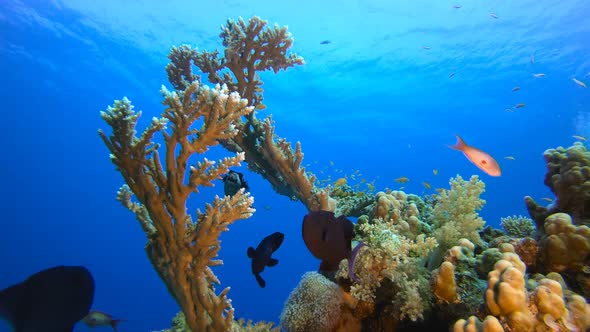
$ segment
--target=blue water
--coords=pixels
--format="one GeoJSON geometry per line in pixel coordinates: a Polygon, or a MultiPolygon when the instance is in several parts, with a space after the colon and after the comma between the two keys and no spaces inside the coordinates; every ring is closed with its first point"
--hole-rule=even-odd
{"type": "MultiPolygon", "coordinates": [[[[271,113],[280,136],[303,143],[304,163],[322,179],[360,173],[357,179],[375,180],[376,189],[400,187],[392,179],[403,176],[411,178],[404,191],[419,194],[432,193],[421,185],[426,180],[435,188],[447,186],[449,178],[458,174],[466,178],[476,173],[486,182],[486,205],[481,214],[488,224],[498,226],[501,216],[526,213],[522,196],[553,197],[543,183],[545,168],[542,153],[546,148],[573,144],[575,134],[590,137],[590,91],[575,84],[573,78],[590,83],[590,2],[582,0],[460,1],[316,1],[185,1],[41,0],[37,1],[0,0],[0,123],[2,198],[0,205],[0,289],[20,281],[36,271],[60,264],[87,266],[94,275],[97,288],[93,307],[126,319],[119,331],[149,331],[167,328],[178,308],[151,266],[143,249],[146,239],[134,216],[114,199],[123,180],[109,160],[107,150],[96,133],[98,128],[107,129],[98,112],[125,95],[143,112],[143,125],[162,112],[160,86],[167,83],[165,69],[169,47],[185,43],[207,50],[220,49],[219,28],[228,18],[259,16],[273,24],[287,25],[295,40],[292,51],[304,57],[307,64],[276,74],[263,73],[266,109],[258,117],[271,113]],[[481,172],[460,153],[444,146],[455,143],[454,133],[462,135],[466,142],[496,156],[504,173],[495,179],[481,172]],[[518,103],[527,103],[515,112],[504,111],[518,103]],[[533,77],[534,72],[547,74],[542,78],[533,77]]],[[[246,173],[258,212],[250,219],[237,221],[222,238],[221,257],[226,264],[213,270],[223,283],[218,290],[228,285],[237,317],[277,321],[285,299],[304,272],[317,269],[319,262],[307,251],[300,235],[301,221],[306,211],[303,205],[276,194],[265,180],[243,167],[236,170],[246,173]],[[251,273],[245,250],[276,230],[285,233],[285,241],[276,254],[280,264],[263,272],[268,287],[260,289],[251,273]]],[[[200,208],[223,190],[221,182],[191,200],[190,212],[200,208]]],[[[209,153],[210,159],[228,155],[220,148],[209,153]]],[[[90,331],[78,324],[74,331],[90,331]]]]}

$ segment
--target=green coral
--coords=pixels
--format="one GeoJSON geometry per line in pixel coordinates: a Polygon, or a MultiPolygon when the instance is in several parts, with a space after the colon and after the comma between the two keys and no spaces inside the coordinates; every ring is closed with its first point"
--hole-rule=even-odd
{"type": "Polygon", "coordinates": [[[535,228],[533,220],[527,217],[521,215],[515,216],[512,216],[501,218],[501,226],[506,232],[510,236],[516,238],[532,237],[535,231],[535,228]]]}
{"type": "Polygon", "coordinates": [[[431,220],[434,229],[433,234],[440,246],[440,250],[444,252],[457,244],[459,239],[465,238],[476,244],[482,244],[479,234],[485,223],[483,219],[479,216],[477,211],[481,210],[486,201],[479,197],[485,190],[485,184],[474,174],[467,182],[459,175],[450,180],[451,189],[444,189],[437,195],[437,199],[432,211],[431,220]]]}

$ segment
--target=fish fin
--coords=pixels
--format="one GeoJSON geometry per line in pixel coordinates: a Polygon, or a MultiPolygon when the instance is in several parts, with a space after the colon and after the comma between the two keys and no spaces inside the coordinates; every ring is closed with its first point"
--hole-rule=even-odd
{"type": "Polygon", "coordinates": [[[266,285],[265,280],[263,280],[259,274],[255,274],[256,279],[258,283],[261,288],[265,288],[266,285]]]}
{"type": "Polygon", "coordinates": [[[117,332],[118,332],[118,324],[126,320],[124,319],[113,319],[112,321],[111,319],[111,324],[110,324],[114,331],[117,332]]]}
{"type": "Polygon", "coordinates": [[[455,145],[448,145],[449,148],[461,151],[464,151],[467,146],[467,145],[464,141],[459,135],[455,134],[457,141],[455,145]]]}
{"type": "Polygon", "coordinates": [[[267,264],[268,267],[271,267],[277,265],[279,263],[278,259],[270,258],[267,264]]]}
{"type": "Polygon", "coordinates": [[[362,283],[359,280],[356,276],[354,272],[354,265],[359,252],[362,247],[366,246],[365,242],[359,241],[358,243],[352,251],[349,258],[348,259],[348,264],[349,278],[358,284],[362,283]]]}
{"type": "Polygon", "coordinates": [[[0,292],[0,319],[3,319],[9,322],[14,327],[19,324],[18,319],[18,311],[19,305],[23,300],[21,299],[26,298],[26,288],[23,283],[21,283],[9,287],[1,291],[0,292]]]}
{"type": "Polygon", "coordinates": [[[253,247],[249,247],[247,250],[247,255],[249,258],[253,258],[255,253],[255,249],[253,247]]]}

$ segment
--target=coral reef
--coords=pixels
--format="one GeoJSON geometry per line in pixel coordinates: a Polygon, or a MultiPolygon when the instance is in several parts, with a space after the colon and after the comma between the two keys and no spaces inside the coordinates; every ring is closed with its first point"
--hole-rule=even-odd
{"type": "Polygon", "coordinates": [[[525,197],[525,203],[530,215],[537,224],[538,229],[542,229],[543,223],[546,217],[554,213],[561,212],[569,214],[576,225],[590,225],[590,153],[583,143],[577,142],[572,146],[567,148],[559,147],[553,149],[549,149],[544,152],[544,156],[547,166],[547,171],[544,182],[556,196],[556,200],[547,207],[540,206],[529,196],[525,197]]]}
{"type": "MultiPolygon", "coordinates": [[[[176,89],[183,89],[188,83],[199,79],[192,70],[193,64],[214,84],[224,84],[232,91],[238,92],[241,97],[247,99],[249,106],[253,106],[256,110],[264,110],[262,84],[258,72],[270,70],[276,73],[287,68],[304,63],[303,59],[295,54],[287,54],[293,42],[292,38],[286,27],[275,26],[268,29],[266,21],[254,16],[246,22],[241,18],[237,21],[229,19],[223,27],[220,35],[224,47],[223,56],[216,50],[211,52],[205,51],[199,52],[187,45],[173,47],[169,56],[171,62],[166,68],[170,81],[176,89]]],[[[276,192],[304,203],[309,210],[327,209],[316,196],[317,191],[314,187],[315,177],[307,172],[301,165],[303,155],[299,141],[293,151],[289,142],[282,138],[277,138],[274,132],[274,128],[270,115],[262,120],[256,119],[255,112],[251,112],[235,123],[238,134],[231,137],[220,139],[220,143],[231,152],[244,152],[249,169],[261,175],[271,183],[276,192]]]]}
{"type": "Polygon", "coordinates": [[[242,152],[215,163],[204,158],[194,166],[187,167],[189,158],[195,154],[205,152],[208,147],[216,144],[218,138],[226,138],[238,134],[232,122],[253,110],[237,93],[229,93],[226,87],[208,88],[195,81],[181,92],[170,92],[163,87],[164,103],[167,107],[161,119],[154,118],[150,126],[137,138],[135,129],[141,113],[136,112],[128,99],[118,100],[101,115],[112,129],[110,137],[100,130],[100,135],[111,152],[111,159],[127,183],[118,192],[118,200],[136,215],[148,239],[146,251],[152,264],[182,309],[192,330],[226,330],[233,322],[233,309],[227,297],[228,287],[216,295],[214,285],[219,282],[209,267],[222,264],[216,257],[220,248],[218,237],[235,220],[249,217],[255,211],[252,207],[253,198],[242,190],[233,196],[216,197],[212,205],[207,205],[204,213],[198,212],[195,221],[187,211],[187,199],[202,186],[209,186],[232,166],[237,166],[244,158],[242,152]],[[151,141],[157,132],[164,136],[164,157],[160,158],[159,145],[151,141]],[[204,118],[205,125],[196,134],[192,124],[204,118]],[[166,132],[167,122],[170,122],[171,132],[166,132]],[[131,199],[134,194],[138,202],[131,199]]]}
{"type": "Polygon", "coordinates": [[[519,215],[520,216],[512,216],[501,218],[501,226],[506,232],[508,236],[518,238],[531,237],[534,235],[535,229],[534,223],[532,219],[519,215]]]}
{"type": "MultiPolygon", "coordinates": [[[[286,301],[281,317],[281,329],[288,331],[448,331],[451,327],[456,331],[581,331],[590,328],[590,205],[590,153],[581,143],[569,148],[548,149],[545,153],[548,170],[545,180],[558,199],[548,207],[539,206],[528,196],[525,201],[536,227],[527,217],[517,216],[501,219],[507,234],[487,226],[478,213],[485,203],[481,196],[486,187],[476,175],[467,180],[458,175],[450,180],[450,188],[439,190],[438,194],[422,197],[398,191],[361,191],[348,185],[345,178],[337,180],[334,187],[320,188],[317,178],[302,167],[303,155],[299,141],[294,148],[287,140],[277,137],[270,115],[259,121],[255,112],[264,110],[262,82],[257,73],[270,70],[276,72],[304,63],[301,57],[288,53],[293,41],[285,27],[267,27],[267,22],[253,16],[249,21],[229,19],[222,27],[223,56],[217,51],[198,51],[186,45],[172,48],[166,70],[174,91],[162,88],[165,110],[160,118],[154,118],[139,137],[135,131],[141,115],[125,97],[100,114],[111,128],[111,133],[99,132],[126,184],[118,192],[118,200],[136,215],[147,237],[146,251],[155,269],[183,311],[174,319],[171,331],[279,331],[272,323],[235,320],[227,288],[218,293],[214,288],[219,282],[211,268],[222,263],[217,257],[220,248],[219,235],[237,220],[247,218],[254,213],[252,196],[242,189],[230,196],[217,197],[194,217],[186,211],[189,197],[245,161],[250,169],[269,181],[277,193],[302,202],[309,211],[330,215],[335,220],[359,217],[353,231],[339,238],[345,250],[329,263],[338,269],[334,277],[308,271],[286,301]],[[206,159],[203,155],[210,147],[218,144],[235,154],[217,162],[206,159]],[[351,239],[366,245],[359,247],[357,260],[350,265],[340,258],[348,256],[351,239]],[[202,74],[214,87],[202,83],[202,74]]],[[[312,235],[323,241],[328,232],[313,228],[312,235]]]]}
{"type": "MultiPolygon", "coordinates": [[[[318,332],[325,331],[341,331],[340,326],[347,325],[349,331],[356,330],[350,326],[353,322],[346,319],[344,314],[354,300],[349,297],[338,285],[317,272],[308,272],[303,275],[299,284],[291,293],[284,306],[280,319],[282,329],[287,332],[300,331],[318,332]]],[[[356,325],[359,325],[358,320],[356,325]]]]}
{"type": "Polygon", "coordinates": [[[234,323],[231,302],[227,297],[229,287],[216,294],[214,286],[219,282],[210,267],[222,264],[216,257],[220,247],[218,237],[235,220],[249,217],[255,211],[252,207],[253,198],[242,189],[232,196],[218,197],[193,219],[187,211],[187,202],[191,194],[199,191],[199,187],[210,186],[233,166],[237,166],[246,159],[250,168],[270,181],[277,192],[302,201],[310,210],[329,206],[327,196],[314,188],[315,177],[307,173],[301,166],[303,155],[298,142],[294,151],[286,140],[276,137],[270,117],[260,122],[254,115],[255,109],[264,109],[261,82],[256,72],[268,70],[278,71],[304,62],[295,54],[286,55],[293,41],[285,27],[266,28],[266,22],[254,16],[248,22],[228,20],[221,33],[224,47],[224,57],[218,57],[218,52],[198,52],[188,46],[173,47],[169,56],[171,62],[166,68],[169,80],[176,91],[161,90],[166,108],[161,118],[154,118],[146,130],[137,138],[135,129],[141,113],[135,112],[130,101],[124,98],[100,114],[111,128],[111,135],[98,131],[110,152],[110,157],[127,184],[118,191],[118,198],[124,206],[135,213],[147,237],[146,252],[154,267],[182,309],[187,326],[194,331],[228,331],[234,323]],[[237,155],[215,162],[203,158],[194,165],[188,165],[192,157],[206,152],[208,148],[219,143],[237,155]],[[193,64],[202,70],[215,88],[204,85],[192,69],[193,64]],[[152,141],[157,133],[163,135],[164,153],[160,155],[160,145],[152,141]]]}

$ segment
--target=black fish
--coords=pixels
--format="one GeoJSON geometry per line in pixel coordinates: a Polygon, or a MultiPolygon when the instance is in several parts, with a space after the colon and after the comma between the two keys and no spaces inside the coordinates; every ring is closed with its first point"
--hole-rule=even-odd
{"type": "Polygon", "coordinates": [[[221,179],[224,183],[224,191],[225,195],[232,196],[236,194],[239,190],[243,188],[247,191],[249,191],[249,187],[247,183],[244,179],[243,174],[232,170],[231,170],[221,179]]]}
{"type": "Polygon", "coordinates": [[[256,249],[249,247],[247,251],[248,257],[252,259],[252,273],[254,274],[259,285],[263,288],[265,287],[265,281],[259,276],[266,266],[272,267],[278,264],[278,260],[271,257],[273,253],[279,248],[282,243],[284,238],[284,234],[280,232],[276,232],[264,238],[259,244],[256,249]]]}
{"type": "Polygon", "coordinates": [[[24,281],[0,291],[0,317],[6,319],[12,326],[15,332],[72,332],[75,324],[88,314],[93,301],[94,291],[94,279],[88,270],[81,266],[58,266],[35,273],[24,281]]]}

